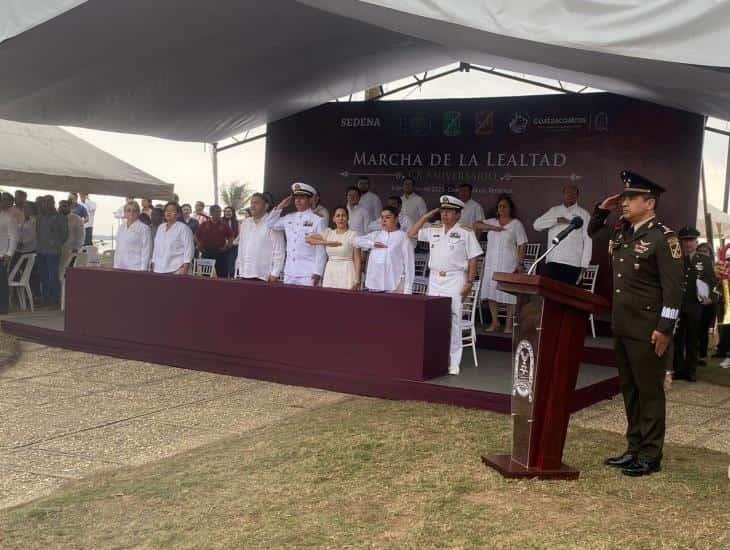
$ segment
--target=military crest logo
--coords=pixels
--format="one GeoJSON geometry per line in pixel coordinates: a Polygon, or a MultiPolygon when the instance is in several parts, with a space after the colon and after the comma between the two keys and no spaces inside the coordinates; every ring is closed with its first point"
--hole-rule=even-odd
{"type": "Polygon", "coordinates": [[[461,113],[457,111],[449,111],[444,113],[443,126],[443,131],[444,135],[451,137],[457,136],[461,134],[461,113]]]}
{"type": "Polygon", "coordinates": [[[529,402],[533,402],[534,390],[535,358],[533,347],[528,340],[521,340],[516,347],[513,372],[513,384],[512,395],[517,395],[523,398],[527,398],[529,402]]]}
{"type": "Polygon", "coordinates": [[[529,117],[527,114],[516,112],[513,116],[509,123],[509,128],[511,132],[517,134],[521,134],[525,133],[529,124],[529,117]]]}
{"type": "Polygon", "coordinates": [[[494,111],[478,111],[475,116],[475,135],[483,136],[490,135],[494,132],[494,111]]]}

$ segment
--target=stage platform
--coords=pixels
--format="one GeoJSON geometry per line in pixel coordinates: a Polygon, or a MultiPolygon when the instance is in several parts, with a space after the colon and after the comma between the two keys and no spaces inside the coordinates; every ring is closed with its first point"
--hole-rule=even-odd
{"type": "MultiPolygon", "coordinates": [[[[116,357],[161,363],[177,367],[209,371],[296,385],[315,387],[348,393],[393,399],[411,399],[442,403],[507,413],[510,409],[511,373],[511,352],[492,349],[478,349],[479,366],[475,368],[471,349],[465,349],[461,374],[457,376],[446,375],[424,380],[390,379],[375,379],[343,375],[339,373],[301,375],[286,369],[251,369],[231,358],[203,358],[198,354],[181,350],[173,354],[152,354],[146,348],[116,341],[80,337],[65,330],[64,313],[56,311],[43,311],[34,313],[19,313],[1,317],[3,330],[18,337],[43,344],[116,357]]],[[[616,370],[611,367],[583,362],[580,368],[572,409],[576,411],[617,394],[619,390],[616,370]]],[[[480,337],[480,343],[490,342],[497,347],[509,350],[510,338],[502,333],[480,337]]],[[[587,338],[586,345],[609,352],[610,339],[595,340],[587,338]]]]}

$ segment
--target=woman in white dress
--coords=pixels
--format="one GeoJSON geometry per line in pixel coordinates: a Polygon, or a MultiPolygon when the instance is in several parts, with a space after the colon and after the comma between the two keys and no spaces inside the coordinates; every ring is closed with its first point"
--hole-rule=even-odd
{"type": "Polygon", "coordinates": [[[367,263],[365,286],[369,291],[411,294],[415,271],[414,249],[406,232],[400,228],[398,220],[398,211],[394,208],[387,206],[381,212],[382,229],[357,238],[353,241],[357,247],[370,251],[367,263]]]}
{"type": "Polygon", "coordinates": [[[311,245],[325,246],[328,258],[323,277],[322,286],[329,288],[347,289],[358,290],[360,286],[361,260],[360,250],[354,246],[354,240],[358,235],[355,231],[351,230],[348,225],[349,215],[346,207],[337,207],[333,215],[334,229],[328,228],[323,233],[308,236],[305,241],[311,245]]]}
{"type": "Polygon", "coordinates": [[[512,199],[507,195],[501,195],[497,202],[496,217],[474,223],[474,229],[489,232],[482,282],[481,294],[482,300],[488,300],[492,322],[486,331],[497,331],[500,327],[497,315],[498,304],[507,304],[507,316],[505,324],[505,333],[511,333],[516,297],[512,295],[497,290],[497,283],[491,279],[496,272],[517,273],[524,271],[523,263],[527,238],[523,224],[516,217],[516,210],[512,199]]]}
{"type": "Polygon", "coordinates": [[[114,268],[139,271],[148,271],[152,250],[152,240],[150,228],[140,220],[140,205],[135,201],[130,201],[125,206],[123,211],[125,219],[119,229],[116,239],[116,249],[114,255],[114,268]]]}

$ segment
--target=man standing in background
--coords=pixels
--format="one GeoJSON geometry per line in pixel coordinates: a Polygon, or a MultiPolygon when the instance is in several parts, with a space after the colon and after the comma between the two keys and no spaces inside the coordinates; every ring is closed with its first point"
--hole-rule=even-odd
{"type": "Polygon", "coordinates": [[[87,210],[88,218],[84,225],[85,236],[84,241],[84,245],[89,246],[93,244],[93,228],[95,212],[97,206],[95,202],[90,199],[88,193],[80,193],[80,204],[87,210]]]}
{"type": "Polygon", "coordinates": [[[36,223],[37,231],[37,259],[41,280],[42,304],[49,306],[58,306],[60,301],[59,267],[61,251],[68,236],[68,222],[66,217],[56,212],[53,197],[49,195],[38,199],[40,207],[36,223]]]}
{"type": "Polygon", "coordinates": [[[484,209],[479,203],[472,199],[473,185],[466,183],[461,183],[458,188],[458,197],[464,204],[461,214],[460,221],[460,225],[465,226],[472,226],[475,222],[484,220],[485,216],[484,209]]]}
{"type": "Polygon", "coordinates": [[[21,190],[15,190],[15,206],[11,207],[11,212],[15,217],[18,225],[22,225],[25,220],[25,214],[24,209],[27,199],[27,195],[25,191],[21,190]]]}
{"type": "Polygon", "coordinates": [[[3,193],[0,196],[0,314],[7,314],[9,306],[8,272],[11,260],[15,252],[19,238],[19,227],[11,210],[13,203],[13,196],[8,193],[3,193]]]}
{"type": "Polygon", "coordinates": [[[84,224],[88,222],[89,218],[88,213],[86,209],[83,205],[79,203],[78,197],[78,193],[73,192],[69,194],[69,203],[71,212],[75,214],[81,218],[84,224]]]}
{"type": "Polygon", "coordinates": [[[205,212],[205,204],[201,201],[197,201],[195,204],[195,212],[192,217],[200,224],[207,222],[210,218],[205,212]]]}
{"type": "Polygon", "coordinates": [[[219,278],[228,278],[226,253],[231,246],[234,238],[233,231],[229,225],[222,220],[222,212],[219,205],[211,205],[209,210],[210,214],[210,220],[200,225],[195,233],[196,240],[201,251],[203,258],[215,260],[215,267],[216,273],[219,278]]]}
{"type": "Polygon", "coordinates": [[[368,223],[373,220],[380,219],[381,214],[383,207],[382,202],[378,195],[371,191],[370,190],[370,183],[368,178],[364,176],[358,178],[357,186],[360,192],[360,206],[366,210],[367,214],[368,223]]]}
{"type": "Polygon", "coordinates": [[[67,201],[60,201],[58,211],[60,215],[65,216],[68,226],[68,230],[67,237],[62,247],[61,254],[59,261],[59,279],[63,281],[66,269],[66,264],[72,254],[77,252],[83,246],[84,240],[84,223],[81,217],[71,211],[70,203],[67,201]]]}
{"type": "Polygon", "coordinates": [[[403,180],[403,195],[401,196],[402,208],[402,213],[409,219],[415,223],[418,220],[428,211],[425,200],[419,195],[414,192],[415,183],[413,178],[409,177],[405,177],[403,180]]]}
{"type": "Polygon", "coordinates": [[[536,231],[543,231],[548,230],[548,248],[554,237],[567,226],[574,217],[581,217],[584,225],[578,230],[572,232],[547,256],[543,274],[548,277],[572,285],[576,284],[581,274],[583,268],[588,267],[592,254],[592,240],[588,235],[588,227],[591,217],[589,212],[577,205],[579,190],[575,184],[569,183],[564,186],[562,194],[563,201],[560,205],[552,207],[544,214],[535,220],[533,226],[536,231]]]}

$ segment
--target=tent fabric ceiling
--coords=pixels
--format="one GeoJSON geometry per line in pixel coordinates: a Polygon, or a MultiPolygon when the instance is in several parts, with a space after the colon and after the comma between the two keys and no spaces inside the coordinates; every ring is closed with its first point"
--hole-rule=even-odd
{"type": "Polygon", "coordinates": [[[528,12],[523,3],[471,2],[464,0],[269,0],[265,2],[218,0],[214,4],[190,0],[87,0],[44,0],[57,8],[65,3],[75,7],[0,44],[0,74],[13,76],[0,85],[0,117],[28,122],[78,126],[193,141],[217,141],[243,131],[372,86],[460,60],[563,80],[730,120],[730,75],[727,71],[730,47],[728,34],[717,32],[730,24],[730,3],[706,2],[598,0],[577,3],[567,0],[541,0],[528,12]],[[582,17],[591,22],[580,32],[575,28],[582,17]],[[597,26],[602,32],[589,39],[597,26]]]}
{"type": "Polygon", "coordinates": [[[66,131],[57,127],[22,123],[0,120],[0,185],[72,192],[73,191],[105,195],[147,197],[157,199],[172,198],[173,185],[166,183],[107,153],[66,131]]]}

